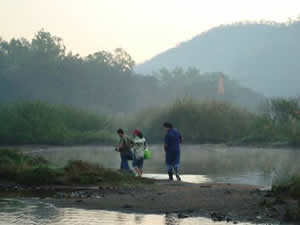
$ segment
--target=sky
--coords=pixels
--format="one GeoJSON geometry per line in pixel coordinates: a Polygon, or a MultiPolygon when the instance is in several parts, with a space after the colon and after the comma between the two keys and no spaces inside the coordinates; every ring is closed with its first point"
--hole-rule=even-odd
{"type": "Polygon", "coordinates": [[[102,50],[111,51],[120,47],[127,51],[137,63],[141,63],[159,53],[177,45],[215,26],[241,21],[268,20],[280,22],[286,22],[289,18],[296,19],[300,14],[300,0],[0,0],[0,37],[9,41],[12,37],[32,39],[35,33],[43,28],[53,34],[62,38],[68,50],[83,56],[102,50]]]}

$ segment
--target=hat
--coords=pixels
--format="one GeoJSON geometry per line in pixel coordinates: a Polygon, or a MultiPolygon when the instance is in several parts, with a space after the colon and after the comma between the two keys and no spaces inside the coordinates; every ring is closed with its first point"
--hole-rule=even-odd
{"type": "Polygon", "coordinates": [[[137,136],[140,132],[140,130],[136,129],[133,131],[133,135],[137,136]]]}

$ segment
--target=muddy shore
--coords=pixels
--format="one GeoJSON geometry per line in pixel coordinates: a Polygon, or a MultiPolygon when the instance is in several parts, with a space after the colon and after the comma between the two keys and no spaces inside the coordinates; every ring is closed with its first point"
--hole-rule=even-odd
{"type": "Polygon", "coordinates": [[[78,187],[66,186],[49,186],[25,188],[21,187],[11,190],[1,191],[1,197],[16,195],[30,197],[39,197],[44,201],[54,204],[57,207],[90,209],[99,210],[106,210],[123,211],[137,213],[161,213],[165,214],[174,213],[180,218],[195,216],[202,216],[209,217],[216,221],[243,221],[261,223],[265,222],[284,221],[295,221],[296,217],[294,216],[299,209],[297,201],[283,198],[274,195],[269,191],[262,191],[256,186],[232,184],[218,184],[214,183],[200,184],[196,184],[181,182],[171,182],[162,180],[150,185],[141,184],[133,186],[106,186],[108,185],[78,187]]]}

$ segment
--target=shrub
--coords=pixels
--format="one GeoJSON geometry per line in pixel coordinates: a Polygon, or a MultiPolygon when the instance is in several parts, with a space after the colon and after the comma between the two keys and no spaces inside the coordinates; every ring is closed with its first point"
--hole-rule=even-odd
{"type": "Polygon", "coordinates": [[[239,109],[225,102],[209,101],[197,101],[190,99],[185,99],[181,100],[177,100],[174,104],[164,108],[154,108],[146,110],[138,114],[135,122],[130,126],[140,128],[145,132],[146,136],[155,141],[162,140],[163,134],[162,124],[166,121],[172,122],[176,128],[180,130],[186,142],[193,143],[218,142],[223,142],[228,141],[246,136],[249,134],[250,128],[254,120],[254,115],[244,110],[239,109]]]}
{"type": "Polygon", "coordinates": [[[67,106],[53,105],[36,101],[34,102],[27,102],[10,105],[2,105],[0,108],[0,122],[1,126],[0,133],[0,144],[87,144],[91,142],[96,143],[110,143],[114,141],[114,136],[112,135],[112,124],[110,120],[104,116],[95,114],[85,111],[80,110],[67,106]]]}
{"type": "Polygon", "coordinates": [[[277,194],[283,194],[288,195],[299,200],[300,200],[300,178],[298,175],[294,175],[284,182],[279,183],[275,185],[273,185],[272,190],[273,191],[277,194]]]}
{"type": "Polygon", "coordinates": [[[8,179],[17,177],[17,176],[20,172],[30,168],[36,167],[45,166],[49,164],[46,160],[40,157],[31,157],[22,153],[22,152],[15,150],[5,149],[1,149],[0,152],[0,177],[8,179]]]}

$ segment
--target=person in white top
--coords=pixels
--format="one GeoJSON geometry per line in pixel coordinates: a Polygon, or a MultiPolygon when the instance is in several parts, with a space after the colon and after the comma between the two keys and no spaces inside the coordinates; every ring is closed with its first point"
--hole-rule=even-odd
{"type": "Polygon", "coordinates": [[[133,161],[132,165],[134,168],[138,176],[141,177],[143,174],[144,155],[144,151],[146,148],[146,140],[143,135],[141,131],[137,129],[136,128],[133,132],[133,137],[134,135],[133,142],[134,143],[133,150],[133,161]]]}

